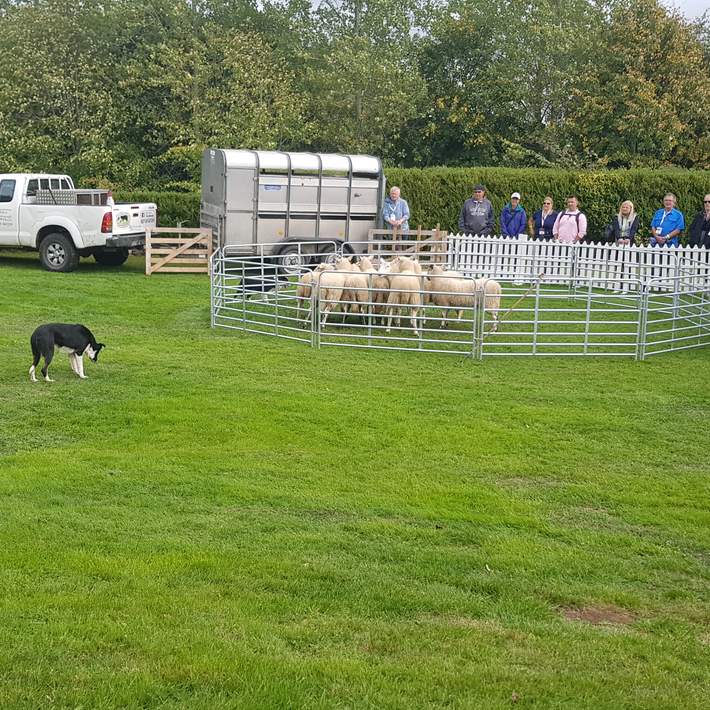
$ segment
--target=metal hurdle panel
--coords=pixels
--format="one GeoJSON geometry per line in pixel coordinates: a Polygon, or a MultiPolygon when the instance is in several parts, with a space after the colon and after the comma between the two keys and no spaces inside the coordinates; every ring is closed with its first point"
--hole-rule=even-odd
{"type": "Polygon", "coordinates": [[[696,258],[685,258],[680,260],[677,266],[678,275],[671,279],[665,278],[656,280],[662,283],[659,289],[653,281],[648,284],[645,299],[645,314],[646,320],[643,347],[643,357],[674,351],[702,347],[710,345],[710,266],[696,258]]]}
{"type": "Polygon", "coordinates": [[[491,320],[487,313],[484,330],[487,334],[482,343],[482,357],[495,356],[622,356],[638,358],[640,354],[639,339],[643,322],[641,307],[642,299],[640,284],[632,291],[617,293],[598,289],[597,279],[578,280],[574,290],[538,279],[532,286],[503,283],[503,291],[506,296],[500,317],[501,321],[498,330],[492,331],[487,327],[491,320]]]}
{"type": "MultiPolygon", "coordinates": [[[[212,259],[211,316],[213,326],[301,341],[315,347],[340,347],[446,353],[480,359],[490,356],[601,356],[644,358],[651,355],[710,345],[710,267],[705,250],[685,256],[667,250],[655,261],[638,262],[632,248],[601,245],[589,251],[575,245],[522,241],[513,249],[507,240],[454,240],[445,252],[423,254],[420,259],[428,266],[442,261],[478,281],[475,291],[448,314],[430,298],[426,273],[415,277],[420,300],[399,306],[407,290],[381,285],[379,273],[366,273],[360,285],[351,285],[329,301],[317,287],[297,289],[300,278],[324,261],[333,261],[345,256],[335,243],[319,243],[320,252],[312,253],[312,244],[307,247],[308,266],[294,265],[271,253],[271,245],[263,245],[253,254],[232,253],[229,247],[216,251],[212,259]],[[486,285],[495,280],[503,287],[500,303],[485,297],[486,285]],[[655,278],[641,279],[637,274],[656,274],[655,278]]],[[[391,253],[377,247],[369,256],[375,263],[392,259],[391,253]]],[[[458,295],[454,288],[437,294],[458,295]]]]}

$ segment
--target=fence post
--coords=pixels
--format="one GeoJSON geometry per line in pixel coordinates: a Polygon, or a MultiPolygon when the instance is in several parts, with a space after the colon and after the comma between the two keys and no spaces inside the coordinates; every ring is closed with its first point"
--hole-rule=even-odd
{"type": "MultiPolygon", "coordinates": [[[[215,328],[215,305],[216,301],[215,292],[215,277],[217,272],[214,266],[210,270],[210,312],[211,328],[215,328]]],[[[213,257],[216,256],[216,251],[213,255],[213,257]]]]}
{"type": "Polygon", "coordinates": [[[570,269],[571,273],[570,274],[571,278],[570,283],[572,294],[576,295],[577,290],[578,268],[578,246],[575,244],[568,245],[570,250],[571,264],[570,269]]]}
{"type": "Polygon", "coordinates": [[[145,275],[151,275],[151,262],[152,256],[151,251],[151,229],[146,227],[145,234],[145,275]]]}
{"type": "Polygon", "coordinates": [[[649,302],[649,291],[648,287],[639,283],[639,287],[638,291],[639,295],[639,322],[637,334],[637,339],[636,360],[644,361],[646,354],[647,326],[649,302]]]}

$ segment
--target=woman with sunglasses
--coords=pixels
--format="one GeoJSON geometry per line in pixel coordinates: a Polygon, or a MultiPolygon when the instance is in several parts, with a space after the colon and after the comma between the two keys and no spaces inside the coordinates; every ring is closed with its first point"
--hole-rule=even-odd
{"type": "Polygon", "coordinates": [[[688,246],[700,246],[710,249],[710,194],[705,194],[703,204],[703,209],[696,215],[690,228],[688,246]]]}
{"type": "Polygon", "coordinates": [[[536,211],[528,222],[528,232],[533,239],[540,240],[551,240],[553,237],[553,229],[558,213],[554,208],[552,197],[546,196],[543,201],[542,208],[536,211]]]}

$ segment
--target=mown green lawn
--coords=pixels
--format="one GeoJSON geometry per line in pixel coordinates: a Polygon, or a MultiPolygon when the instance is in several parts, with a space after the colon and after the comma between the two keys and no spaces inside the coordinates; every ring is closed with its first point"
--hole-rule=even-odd
{"type": "Polygon", "coordinates": [[[43,273],[34,255],[0,254],[0,685],[1,708],[364,708],[468,707],[473,708],[707,708],[710,673],[709,592],[710,348],[648,359],[498,358],[477,362],[449,355],[310,348],[298,343],[209,329],[209,283],[204,276],[142,275],[140,261],[111,272],[87,262],[71,275],[43,273]],[[85,382],[71,374],[66,356],[56,356],[52,383],[29,383],[29,334],[40,323],[57,320],[86,323],[107,346],[85,382]]]}

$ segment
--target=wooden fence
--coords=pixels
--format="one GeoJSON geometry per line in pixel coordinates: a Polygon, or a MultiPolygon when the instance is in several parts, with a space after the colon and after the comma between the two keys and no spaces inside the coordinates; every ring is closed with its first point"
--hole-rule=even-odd
{"type": "Polygon", "coordinates": [[[448,231],[440,230],[438,226],[432,230],[423,230],[420,226],[417,230],[385,229],[370,229],[368,233],[368,239],[371,251],[384,255],[409,254],[420,256],[428,255],[430,261],[446,261],[448,231]]]}
{"type": "Polygon", "coordinates": [[[205,228],[174,228],[160,227],[153,229],[147,229],[145,243],[145,272],[147,276],[157,272],[190,273],[209,273],[210,259],[212,252],[212,230],[205,228]]]}

